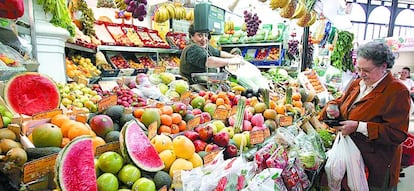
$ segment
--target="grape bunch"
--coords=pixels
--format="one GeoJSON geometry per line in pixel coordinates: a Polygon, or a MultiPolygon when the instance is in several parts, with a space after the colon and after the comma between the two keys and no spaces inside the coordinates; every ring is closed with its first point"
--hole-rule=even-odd
{"type": "Polygon", "coordinates": [[[312,41],[308,41],[308,46],[306,58],[306,63],[305,61],[306,68],[312,68],[313,62],[313,55],[314,47],[312,43],[310,42],[312,41]]]}
{"type": "Polygon", "coordinates": [[[246,24],[246,28],[247,36],[254,36],[256,33],[258,29],[261,22],[258,17],[256,13],[254,13],[254,14],[246,10],[242,13],[244,14],[244,20],[246,24]]]}
{"type": "Polygon", "coordinates": [[[290,60],[295,60],[295,59],[299,54],[299,48],[298,50],[299,41],[295,39],[292,39],[288,41],[288,50],[287,54],[290,60]]]}
{"type": "Polygon", "coordinates": [[[134,18],[138,18],[139,21],[143,21],[145,16],[147,15],[146,4],[147,6],[147,0],[124,0],[125,4],[127,4],[128,5],[126,11],[132,13],[132,17],[134,18]]]}

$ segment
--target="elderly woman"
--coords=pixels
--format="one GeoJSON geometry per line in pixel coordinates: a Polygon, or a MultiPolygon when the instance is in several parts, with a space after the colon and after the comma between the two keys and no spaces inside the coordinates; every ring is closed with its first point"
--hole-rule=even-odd
{"type": "MultiPolygon", "coordinates": [[[[402,150],[401,143],[406,139],[409,124],[410,98],[410,94],[408,90],[400,80],[393,77],[390,71],[394,64],[394,55],[386,44],[378,42],[369,42],[359,47],[357,54],[357,60],[356,69],[360,77],[353,81],[342,97],[334,100],[330,101],[322,111],[321,118],[333,118],[343,120],[337,128],[341,131],[343,135],[349,135],[358,147],[361,153],[369,173],[368,184],[370,191],[383,190],[396,190],[400,171],[400,165],[402,150]],[[338,105],[337,109],[332,105],[338,105]]],[[[346,189],[346,183],[343,181],[342,187],[346,189]]]]}

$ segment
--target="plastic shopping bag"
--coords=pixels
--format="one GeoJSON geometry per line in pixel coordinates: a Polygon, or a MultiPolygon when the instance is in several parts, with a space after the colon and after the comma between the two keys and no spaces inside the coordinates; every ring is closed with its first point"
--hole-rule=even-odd
{"type": "Polygon", "coordinates": [[[327,177],[328,182],[328,186],[331,191],[337,191],[341,190],[341,182],[344,176],[346,169],[346,157],[343,155],[347,152],[344,152],[345,146],[345,142],[344,137],[340,131],[336,137],[336,138],[332,147],[327,153],[327,158],[328,158],[325,165],[325,170],[327,177]]]}
{"type": "Polygon", "coordinates": [[[365,174],[365,167],[363,159],[361,154],[359,150],[355,144],[349,136],[345,136],[344,139],[344,144],[345,142],[344,149],[345,152],[343,153],[347,155],[346,165],[347,179],[348,185],[351,190],[360,191],[367,191],[369,190],[367,180],[365,174]]]}

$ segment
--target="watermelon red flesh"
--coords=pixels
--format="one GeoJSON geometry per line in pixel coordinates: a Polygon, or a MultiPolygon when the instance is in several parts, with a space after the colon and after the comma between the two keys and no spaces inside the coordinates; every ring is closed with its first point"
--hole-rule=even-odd
{"type": "Polygon", "coordinates": [[[60,95],[58,89],[56,85],[52,80],[45,76],[35,72],[27,72],[18,75],[10,79],[6,85],[5,90],[5,101],[15,113],[28,115],[31,116],[37,113],[55,109],[59,107],[60,101],[60,95]]]}
{"type": "Polygon", "coordinates": [[[59,174],[58,175],[59,180],[57,181],[61,190],[72,191],[97,191],[96,176],[94,164],[94,157],[92,143],[92,139],[89,137],[80,137],[75,139],[63,150],[63,154],[59,157],[60,161],[57,161],[58,165],[57,169],[59,174]]]}
{"type": "Polygon", "coordinates": [[[131,120],[123,127],[126,128],[124,136],[125,138],[124,142],[129,157],[137,166],[146,171],[155,172],[164,169],[164,164],[155,149],[146,135],[140,127],[138,123],[140,123],[135,120],[131,120]]]}

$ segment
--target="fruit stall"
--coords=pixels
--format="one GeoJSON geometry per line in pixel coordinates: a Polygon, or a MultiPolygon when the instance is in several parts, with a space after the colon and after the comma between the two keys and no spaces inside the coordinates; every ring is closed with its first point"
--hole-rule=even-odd
{"type": "MultiPolygon", "coordinates": [[[[246,63],[227,73],[218,86],[197,89],[178,75],[181,51],[189,42],[187,27],[197,17],[193,1],[101,0],[72,0],[68,2],[61,0],[28,0],[24,6],[32,6],[34,13],[35,22],[29,26],[33,49],[25,49],[27,54],[15,51],[29,43],[22,38],[21,23],[14,34],[12,21],[1,18],[10,29],[6,29],[21,45],[16,47],[0,38],[0,190],[96,190],[100,191],[155,190],[291,190],[316,190],[321,188],[320,178],[326,159],[326,151],[330,148],[335,137],[335,130],[318,120],[319,111],[329,99],[340,95],[340,87],[344,86],[344,72],[352,70],[353,60],[348,55],[351,50],[352,33],[333,30],[317,8],[317,1],[260,1],[260,5],[289,21],[270,23],[252,5],[238,14],[226,7],[218,6],[228,16],[222,26],[223,34],[211,35],[210,44],[226,52],[238,47],[246,63]],[[304,53],[299,30],[316,24],[318,29],[306,41],[311,47],[304,53]],[[313,56],[313,48],[322,43],[332,48],[326,56],[322,50],[313,56]],[[329,68],[320,62],[328,57],[334,63],[329,68]],[[305,69],[298,65],[303,58],[309,63],[305,69]],[[240,24],[232,16],[242,20],[240,24]],[[52,31],[44,31],[45,27],[52,31]]],[[[239,1],[235,0],[231,3],[234,8],[239,1]]]]}

